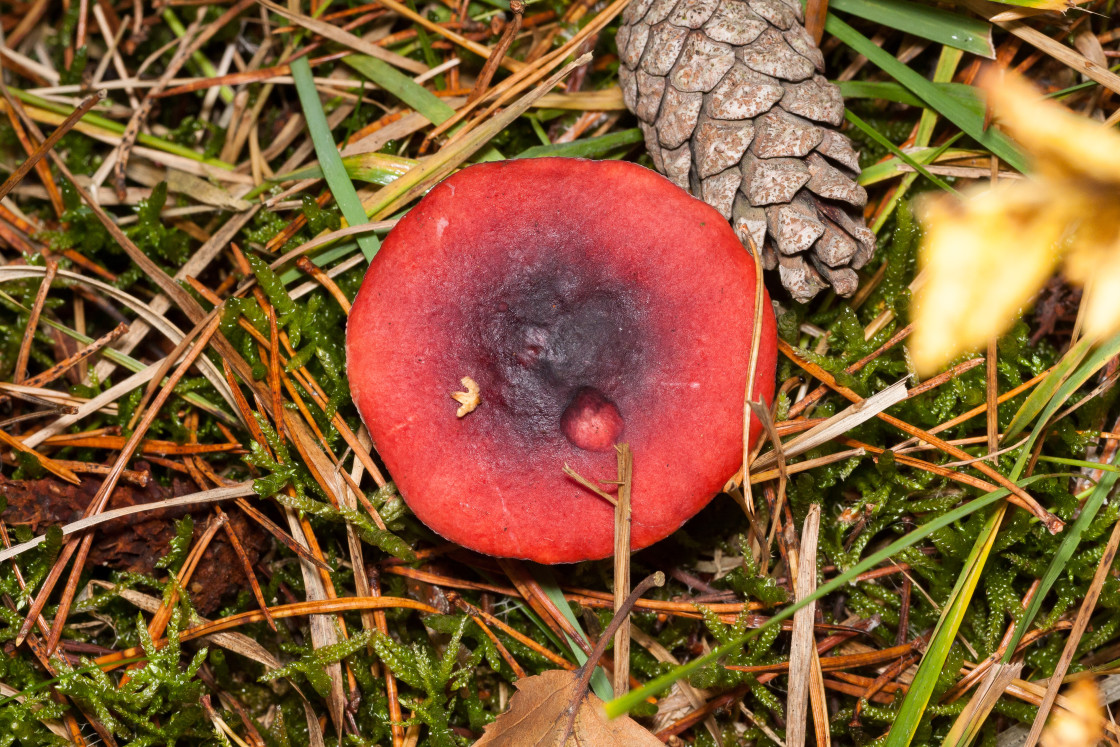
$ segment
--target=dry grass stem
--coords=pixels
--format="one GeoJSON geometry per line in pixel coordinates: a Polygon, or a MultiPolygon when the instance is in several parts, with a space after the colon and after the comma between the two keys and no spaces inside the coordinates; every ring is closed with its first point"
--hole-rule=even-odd
{"type": "MultiPolygon", "coordinates": [[[[813,669],[819,669],[813,637],[813,620],[815,604],[809,604],[802,607],[794,614],[792,639],[790,644],[789,687],[786,712],[787,716],[786,744],[790,747],[802,747],[806,741],[809,699],[820,697],[814,690],[813,669]]],[[[796,567],[795,598],[799,601],[812,593],[816,585],[816,570],[817,540],[820,523],[820,507],[815,504],[810,507],[804,524],[798,556],[791,568],[796,567]]]]}
{"type": "Polygon", "coordinates": [[[629,609],[623,611],[623,607],[630,592],[631,518],[630,498],[633,469],[633,456],[628,444],[616,445],[618,472],[618,489],[614,515],[614,615],[623,615],[625,619],[620,622],[614,636],[614,658],[613,689],[616,698],[629,690],[630,648],[630,632],[629,609]]]}

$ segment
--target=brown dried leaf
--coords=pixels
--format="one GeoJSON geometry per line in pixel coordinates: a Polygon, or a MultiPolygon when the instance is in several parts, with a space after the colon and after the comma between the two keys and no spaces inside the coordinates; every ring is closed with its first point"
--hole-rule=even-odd
{"type": "MultiPolygon", "coordinates": [[[[516,684],[518,692],[512,697],[509,710],[488,726],[475,747],[522,747],[529,744],[538,747],[559,747],[570,717],[570,709],[579,696],[579,671],[552,670],[539,675],[519,680],[516,684]]],[[[563,747],[660,747],[662,742],[627,716],[610,721],[604,713],[601,700],[588,692],[580,703],[572,731],[563,747]]]]}
{"type": "MultiPolygon", "coordinates": [[[[110,521],[97,527],[88,562],[89,567],[105,567],[147,574],[156,573],[155,562],[166,553],[175,532],[174,521],[190,513],[197,521],[210,514],[212,506],[206,505],[157,509],[110,521]]],[[[10,480],[0,476],[0,495],[8,502],[1,518],[10,525],[25,525],[36,535],[42,535],[50,525],[63,524],[80,519],[99,488],[99,481],[87,480],[80,486],[73,486],[52,477],[34,480],[10,480]]],[[[188,590],[195,608],[204,615],[217,609],[223,597],[247,586],[239,558],[223,533],[213,539],[192,577],[188,590]]],[[[115,488],[107,506],[112,509],[157,502],[197,491],[191,483],[175,479],[168,489],[153,481],[143,488],[122,484],[115,488]]],[[[269,547],[268,535],[240,512],[230,512],[230,521],[253,564],[269,547]]],[[[148,469],[147,463],[138,460],[134,466],[140,470],[148,469]]]]}

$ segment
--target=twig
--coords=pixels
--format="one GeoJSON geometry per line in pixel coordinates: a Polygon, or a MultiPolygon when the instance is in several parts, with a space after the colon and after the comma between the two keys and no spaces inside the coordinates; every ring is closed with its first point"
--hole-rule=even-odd
{"type": "MultiPolygon", "coordinates": [[[[394,747],[398,747],[404,742],[404,729],[401,723],[403,716],[397,692],[397,684],[395,676],[387,668],[385,679],[386,694],[388,701],[388,710],[390,717],[390,727],[394,747]]],[[[372,598],[381,598],[380,575],[376,566],[371,566],[368,571],[371,593],[372,598]]],[[[383,610],[375,610],[375,622],[379,631],[383,634],[388,635],[388,625],[386,616],[383,610]]]]}
{"type": "Polygon", "coordinates": [[[1078,52],[1051,38],[1020,20],[1001,21],[994,18],[1000,7],[982,0],[963,0],[963,4],[978,15],[989,20],[1072,69],[1095,81],[1113,92],[1120,93],[1120,76],[1090,60],[1078,52]]]}
{"type": "Polygon", "coordinates": [[[326,38],[348,47],[354,51],[374,57],[394,66],[420,75],[428,70],[429,66],[382,48],[336,26],[318,19],[295,12],[268,0],[254,0],[270,11],[288,19],[326,38]]]}
{"type": "MultiPolygon", "coordinates": [[[[484,58],[488,58],[490,54],[490,48],[472,41],[432,21],[395,0],[375,0],[380,4],[392,10],[431,31],[444,37],[450,41],[484,58]]],[[[507,57],[502,57],[499,64],[511,71],[516,72],[527,66],[523,62],[507,57]]]]}
{"type": "MultiPolygon", "coordinates": [[[[271,615],[247,553],[231,522],[224,521],[222,526],[229,541],[240,561],[247,580],[268,626],[275,632],[277,629],[275,621],[271,615]]],[[[215,511],[220,518],[225,516],[220,506],[215,506],[215,511]]]]}
{"type": "Polygon", "coordinates": [[[985,363],[985,358],[974,358],[963,362],[954,366],[953,367],[922,382],[911,389],[908,394],[908,398],[919,396],[959,376],[964,373],[985,363]]]}
{"type": "MultiPolygon", "coordinates": [[[[305,256],[300,256],[296,261],[297,268],[309,275],[315,280],[320,283],[335,300],[348,316],[353,305],[335,282],[328,275],[305,256]]],[[[369,226],[362,225],[357,228],[366,228],[369,226]]]]}
{"type": "Polygon", "coordinates": [[[22,440],[11,435],[0,429],[0,442],[16,450],[30,455],[35,458],[42,467],[71,484],[80,485],[81,481],[72,471],[54,460],[40,453],[33,448],[25,444],[22,440]]]}
{"type": "MultiPolygon", "coordinates": [[[[738,700],[756,684],[750,683],[708,701],[705,705],[681,718],[657,732],[656,736],[663,741],[668,741],[669,737],[676,735],[702,720],[710,713],[728,704],[738,700]]],[[[815,648],[819,657],[847,640],[854,634],[831,636],[820,641],[815,648]]],[[[764,684],[777,677],[779,672],[788,671],[788,661],[778,666],[783,668],[769,674],[763,674],[757,678],[758,684],[764,684]]],[[[860,632],[867,632],[874,628],[876,624],[874,620],[866,620],[859,625],[860,632]]],[[[736,666],[729,666],[730,670],[736,666]]]]}
{"type": "Polygon", "coordinates": [[[787,453],[777,434],[769,409],[757,402],[751,402],[750,406],[756,417],[763,425],[765,431],[769,436],[774,448],[770,453],[776,457],[776,468],[778,476],[777,494],[771,512],[771,525],[765,539],[765,545],[762,549],[762,556],[768,559],[780,522],[779,518],[785,502],[788,480],[787,453]]]}
{"type": "Polygon", "coordinates": [[[592,481],[584,477],[577,472],[565,462],[562,467],[563,472],[582,486],[591,491],[617,509],[618,505],[618,500],[593,483],[592,481]]]}
{"type": "MultiPolygon", "coordinates": [[[[180,598],[180,590],[186,587],[197,568],[199,562],[216,534],[228,522],[224,514],[216,514],[208,523],[202,534],[190,549],[186,558],[176,577],[169,595],[165,596],[149,622],[148,629],[149,637],[158,638],[163,635],[180,598]]],[[[127,671],[118,682],[118,687],[124,687],[129,679],[127,671]]],[[[129,666],[129,670],[143,668],[146,662],[138,662],[129,666]]]]}
{"type": "Polygon", "coordinates": [[[624,618],[618,625],[614,638],[614,661],[613,686],[615,698],[629,690],[630,636],[629,610],[622,612],[630,587],[631,523],[631,505],[630,500],[633,466],[633,456],[628,444],[616,445],[618,472],[618,498],[614,514],[615,519],[614,540],[614,611],[617,618],[620,614],[624,618]]]}
{"type": "MultiPolygon", "coordinates": [[[[876,359],[903,340],[912,332],[913,325],[908,325],[897,332],[874,352],[857,361],[844,369],[845,373],[850,374],[856,373],[869,363],[876,359]]],[[[828,387],[821,385],[791,406],[788,415],[791,420],[799,415],[812,404],[816,402],[828,392],[828,387]]]]}
{"type": "Polygon", "coordinates": [[[12,383],[21,384],[25,378],[32,344],[40,315],[58,268],[57,263],[48,260],[46,264],[46,272],[37,292],[37,294],[29,315],[28,320],[18,353],[12,383]]]}
{"type": "Polygon", "coordinates": [[[85,99],[39,146],[20,166],[16,168],[0,186],[0,199],[7,195],[27,174],[85,114],[106,97],[106,90],[100,90],[95,94],[85,99]]]}
{"type": "MultiPolygon", "coordinates": [[[[232,20],[252,5],[257,0],[238,0],[215,20],[204,25],[201,30],[193,39],[189,39],[189,33],[184,35],[174,55],[156,84],[143,99],[139,108],[134,112],[127,125],[119,147],[118,159],[114,168],[115,188],[118,195],[123,195],[125,186],[125,170],[132,147],[154,104],[154,95],[165,88],[178,72],[181,67],[208,41],[228,24],[232,20]]],[[[201,22],[201,17],[192,25],[192,29],[201,22]]]]}
{"type": "Polygon", "coordinates": [[[243,498],[238,498],[236,502],[239,508],[290,550],[302,559],[325,571],[332,570],[324,561],[316,557],[306,548],[298,542],[270,519],[243,498]]]}
{"type": "Polygon", "coordinates": [[[805,15],[805,28],[816,44],[820,45],[828,12],[828,0],[807,0],[804,11],[805,15]]]}
{"type": "MultiPolygon", "coordinates": [[[[887,667],[862,693],[855,707],[851,726],[856,727],[860,726],[860,716],[866,702],[870,701],[894,679],[920,657],[919,653],[914,652],[902,656],[894,663],[887,667]]],[[[906,583],[910,583],[908,577],[906,583]]]]}
{"type": "Polygon", "coordinates": [[[56,364],[49,369],[26,380],[23,385],[35,387],[42,387],[64,374],[71,368],[82,363],[119,338],[129,329],[128,324],[121,323],[112,330],[62,361],[56,364]]]}
{"type": "MultiPolygon", "coordinates": [[[[973,408],[962,414],[929,429],[929,433],[936,434],[960,424],[986,411],[988,405],[984,404],[973,408]]],[[[997,399],[997,405],[1002,404],[1034,386],[1046,378],[1055,368],[1051,367],[1020,385],[1000,395],[997,399]]],[[[918,439],[911,439],[895,448],[902,448],[913,443],[917,443],[918,439]]]]}
{"type": "MultiPolygon", "coordinates": [[[[560,611],[552,601],[543,591],[540,585],[521,561],[508,559],[499,559],[498,563],[521,595],[556,635],[558,639],[563,640],[567,637],[582,649],[590,657],[593,649],[586,639],[560,611]]],[[[599,657],[588,661],[597,662],[599,657]]]]}
{"type": "Polygon", "coordinates": [[[449,596],[455,604],[472,614],[480,617],[490,624],[497,627],[512,638],[536,653],[547,659],[553,664],[559,667],[571,670],[578,668],[575,664],[556,654],[542,645],[491,614],[472,605],[460,596],[452,592],[449,596]]]}
{"type": "Polygon", "coordinates": [[[517,679],[526,678],[526,673],[522,667],[480,617],[471,605],[456,594],[448,594],[454,604],[465,611],[494,644],[502,657],[512,669],[517,679]]]}
{"type": "MultiPolygon", "coordinates": [[[[270,607],[274,619],[334,614],[367,609],[412,609],[428,614],[439,614],[439,610],[431,606],[409,598],[387,597],[348,597],[325,600],[308,601],[270,607]]],[[[226,631],[245,625],[264,621],[263,613],[256,611],[249,611],[190,627],[180,632],[180,641],[184,642],[226,631]]],[[[145,653],[144,646],[136,646],[97,658],[94,663],[107,672],[124,665],[128,659],[145,653]]],[[[167,638],[160,638],[152,642],[157,650],[167,645],[167,638]]]]}
{"type": "Polygon", "coordinates": [[[521,27],[525,5],[521,0],[510,0],[509,8],[513,15],[513,19],[506,26],[498,43],[487,59],[468,98],[468,103],[478,100],[484,96],[492,79],[521,27]]]}
{"type": "MultiPolygon", "coordinates": [[[[179,381],[202,352],[211,336],[217,331],[221,316],[220,307],[212,315],[194,348],[187,354],[153,402],[115,462],[113,470],[102,484],[86,512],[86,517],[94,516],[102,512],[125,464],[130,459],[143,436],[179,381]]],[[[65,566],[71,557],[75,557],[75,563],[59,604],[52,626],[51,635],[47,642],[48,651],[53,651],[60,637],[84,564],[92,543],[93,533],[88,533],[79,543],[74,540],[68,542],[49,573],[33,603],[31,609],[17,636],[17,645],[25,638],[36,615],[41,612],[65,566]]]]}

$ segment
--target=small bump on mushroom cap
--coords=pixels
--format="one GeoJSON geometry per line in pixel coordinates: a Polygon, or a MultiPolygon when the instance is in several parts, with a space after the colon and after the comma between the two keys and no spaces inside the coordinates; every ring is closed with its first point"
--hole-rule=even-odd
{"type": "MultiPolygon", "coordinates": [[[[417,516],[441,536],[484,553],[554,563],[604,558],[613,552],[613,507],[562,473],[565,462],[587,479],[616,479],[614,443],[627,441],[634,452],[632,544],[635,550],[665,537],[703,507],[741,465],[743,406],[755,304],[753,262],[723,217],[662,177],[635,164],[564,159],[533,159],[470,166],[437,186],[391,232],[370,267],[350,315],[347,332],[348,370],[353,397],[392,478],[417,516]],[[479,384],[481,405],[461,420],[449,395],[467,375],[479,384]]],[[[768,402],[773,396],[777,344],[773,316],[766,298],[755,388],[768,402]]]]}
{"type": "Polygon", "coordinates": [[[586,387],[578,391],[561,416],[560,425],[562,431],[569,442],[581,449],[589,451],[608,451],[621,440],[625,424],[616,406],[594,388],[586,387]]]}

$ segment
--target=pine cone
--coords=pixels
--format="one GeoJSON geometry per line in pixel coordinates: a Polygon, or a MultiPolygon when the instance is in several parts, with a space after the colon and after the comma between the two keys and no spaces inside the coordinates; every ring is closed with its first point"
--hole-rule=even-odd
{"type": "Polygon", "coordinates": [[[778,268],[781,281],[797,301],[806,302],[829,285],[842,297],[855,292],[858,283],[857,271],[873,256],[875,241],[861,214],[868,195],[854,180],[859,173],[858,157],[847,137],[834,129],[844,122],[844,103],[838,87],[821,76],[823,56],[805,29],[799,0],[634,0],[628,7],[617,35],[622,92],[627,107],[636,114],[655,168],[717,209],[730,220],[744,245],[761,247],[764,268],[778,268]]]}

